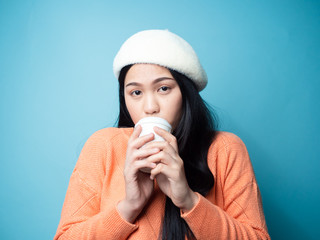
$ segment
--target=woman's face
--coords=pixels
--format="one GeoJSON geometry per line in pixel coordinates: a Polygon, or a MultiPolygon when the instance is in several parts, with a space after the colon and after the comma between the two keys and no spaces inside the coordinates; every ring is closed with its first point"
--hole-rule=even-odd
{"type": "Polygon", "coordinates": [[[134,64],[129,70],[126,75],[124,85],[124,94],[126,106],[133,122],[136,124],[141,118],[148,117],[160,117],[165,119],[172,125],[173,129],[177,126],[181,116],[182,102],[182,95],[178,84],[167,68],[152,64],[134,64]]]}

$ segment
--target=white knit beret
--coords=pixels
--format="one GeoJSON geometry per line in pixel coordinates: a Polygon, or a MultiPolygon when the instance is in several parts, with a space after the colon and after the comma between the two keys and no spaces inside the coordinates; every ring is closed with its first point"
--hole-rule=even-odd
{"type": "Polygon", "coordinates": [[[177,35],[167,30],[147,30],[136,33],[124,42],[114,59],[113,66],[113,72],[118,80],[119,75],[122,68],[128,65],[139,63],[145,63],[156,64],[174,70],[183,74],[192,80],[196,85],[200,92],[207,84],[207,76],[195,52],[189,43],[177,35]]]}

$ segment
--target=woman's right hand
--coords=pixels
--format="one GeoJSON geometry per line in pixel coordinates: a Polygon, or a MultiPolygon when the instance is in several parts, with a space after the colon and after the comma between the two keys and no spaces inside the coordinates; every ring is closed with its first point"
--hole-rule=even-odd
{"type": "Polygon", "coordinates": [[[119,202],[117,208],[121,216],[129,222],[133,223],[144,207],[148,201],[153,191],[154,182],[150,178],[150,174],[145,173],[139,170],[145,168],[150,168],[152,169],[156,167],[156,164],[148,161],[145,159],[149,156],[157,153],[161,150],[157,148],[148,149],[140,148],[145,144],[150,141],[154,139],[154,135],[150,134],[139,138],[139,136],[142,130],[141,126],[139,124],[134,130],[128,142],[125,165],[124,170],[125,186],[126,194],[125,199],[119,202]]]}

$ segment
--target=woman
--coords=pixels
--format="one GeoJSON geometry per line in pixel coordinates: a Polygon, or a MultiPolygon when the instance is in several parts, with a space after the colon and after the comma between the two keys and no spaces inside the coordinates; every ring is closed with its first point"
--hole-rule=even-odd
{"type": "Polygon", "coordinates": [[[239,138],[231,133],[215,131],[215,120],[198,93],[207,85],[207,77],[192,47],[180,37],[166,30],[149,30],[140,32],[132,36],[123,44],[114,60],[114,72],[119,81],[120,110],[118,128],[110,128],[99,130],[90,137],[84,147],[71,177],[62,212],[61,220],[54,239],[246,239],[270,239],[267,230],[259,191],[249,157],[245,146],[239,138]],[[163,142],[153,141],[153,133],[139,138],[141,126],[133,128],[140,119],[149,116],[162,117],[173,126],[172,134],[158,127],[153,130],[163,138],[163,142]],[[151,168],[150,173],[141,172],[145,168],[151,168]]]}

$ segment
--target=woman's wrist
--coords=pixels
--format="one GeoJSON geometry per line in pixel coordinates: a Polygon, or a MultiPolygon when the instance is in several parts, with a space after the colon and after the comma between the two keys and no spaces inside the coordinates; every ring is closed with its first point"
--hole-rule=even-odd
{"type": "Polygon", "coordinates": [[[198,195],[190,189],[189,197],[187,198],[186,199],[184,206],[180,208],[183,214],[184,213],[185,213],[193,209],[194,207],[197,203],[199,199],[198,200],[198,195]]]}
{"type": "Polygon", "coordinates": [[[132,208],[128,203],[126,200],[123,200],[119,202],[117,206],[117,209],[121,217],[126,220],[126,221],[130,223],[134,223],[135,220],[140,213],[140,210],[132,208]]]}

